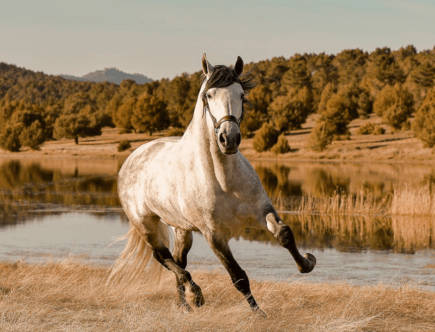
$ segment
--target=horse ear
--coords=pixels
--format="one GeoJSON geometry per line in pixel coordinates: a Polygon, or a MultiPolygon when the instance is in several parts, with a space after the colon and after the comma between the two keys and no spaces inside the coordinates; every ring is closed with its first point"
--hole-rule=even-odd
{"type": "Polygon", "coordinates": [[[205,75],[209,78],[212,74],[214,70],[214,68],[208,61],[206,57],[206,55],[204,52],[202,59],[202,67],[204,75],[205,75]]]}
{"type": "Polygon", "coordinates": [[[234,68],[237,75],[240,76],[242,74],[244,65],[242,58],[239,56],[238,55],[237,60],[235,66],[235,68],[234,68]]]}

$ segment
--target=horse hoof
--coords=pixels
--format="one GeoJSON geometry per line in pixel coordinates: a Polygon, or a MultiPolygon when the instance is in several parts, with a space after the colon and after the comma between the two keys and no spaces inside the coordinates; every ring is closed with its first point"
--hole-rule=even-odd
{"type": "Polygon", "coordinates": [[[195,285],[191,285],[191,287],[186,290],[186,298],[188,302],[193,303],[196,307],[200,307],[205,304],[205,300],[202,294],[201,288],[198,285],[194,284],[195,285]]]}
{"type": "Polygon", "coordinates": [[[192,310],[190,305],[188,303],[184,303],[184,304],[179,305],[180,309],[185,313],[187,314],[191,312],[191,310],[192,310]]]}
{"type": "Polygon", "coordinates": [[[268,318],[267,314],[258,307],[255,309],[253,309],[254,312],[256,316],[260,316],[259,317],[267,319],[268,318]]]}

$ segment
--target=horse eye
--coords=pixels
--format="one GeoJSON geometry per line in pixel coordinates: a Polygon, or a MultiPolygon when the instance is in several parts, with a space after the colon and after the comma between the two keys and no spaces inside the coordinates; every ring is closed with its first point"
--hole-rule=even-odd
{"type": "Polygon", "coordinates": [[[208,94],[207,92],[206,97],[210,99],[212,98],[211,94],[208,94]]]}

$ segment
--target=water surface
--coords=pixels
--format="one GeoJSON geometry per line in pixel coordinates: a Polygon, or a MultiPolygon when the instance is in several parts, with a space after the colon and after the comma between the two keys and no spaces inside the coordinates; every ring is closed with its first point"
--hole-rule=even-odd
{"type": "MultiPolygon", "coordinates": [[[[295,163],[289,164],[253,163],[267,191],[272,198],[284,198],[284,209],[290,212],[281,214],[283,221],[291,226],[301,253],[310,252],[316,256],[318,263],[313,272],[307,275],[299,274],[289,253],[278,245],[270,233],[259,230],[246,230],[230,242],[234,256],[251,277],[259,279],[296,280],[301,278],[311,281],[329,282],[342,281],[358,284],[385,282],[392,283],[410,281],[432,290],[435,286],[435,269],[429,267],[435,265],[434,236],[434,223],[431,218],[347,216],[315,216],[303,217],[291,213],[302,194],[329,195],[338,190],[354,195],[363,186],[381,200],[393,190],[395,184],[411,179],[417,183],[431,180],[435,171],[430,166],[351,164],[295,163]]],[[[0,260],[14,261],[20,259],[32,262],[42,262],[52,259],[62,259],[71,255],[92,263],[111,265],[123,248],[126,242],[113,243],[114,239],[126,233],[128,222],[120,207],[116,190],[116,175],[121,163],[115,160],[103,161],[49,159],[45,160],[0,160],[0,260]]],[[[193,247],[189,257],[189,268],[223,269],[200,234],[195,234],[193,247]]]]}

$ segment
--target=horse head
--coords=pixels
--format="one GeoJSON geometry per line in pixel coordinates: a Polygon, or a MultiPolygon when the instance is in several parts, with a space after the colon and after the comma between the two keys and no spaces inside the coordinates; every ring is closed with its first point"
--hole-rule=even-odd
{"type": "Polygon", "coordinates": [[[204,87],[202,94],[202,99],[204,107],[204,112],[209,114],[210,121],[207,122],[211,132],[214,132],[220,151],[225,155],[229,155],[237,153],[241,140],[240,124],[243,118],[245,97],[245,93],[253,87],[251,78],[246,79],[241,76],[244,64],[242,59],[238,56],[234,69],[226,66],[212,66],[208,61],[204,53],[202,60],[202,66],[204,77],[204,87]]]}

